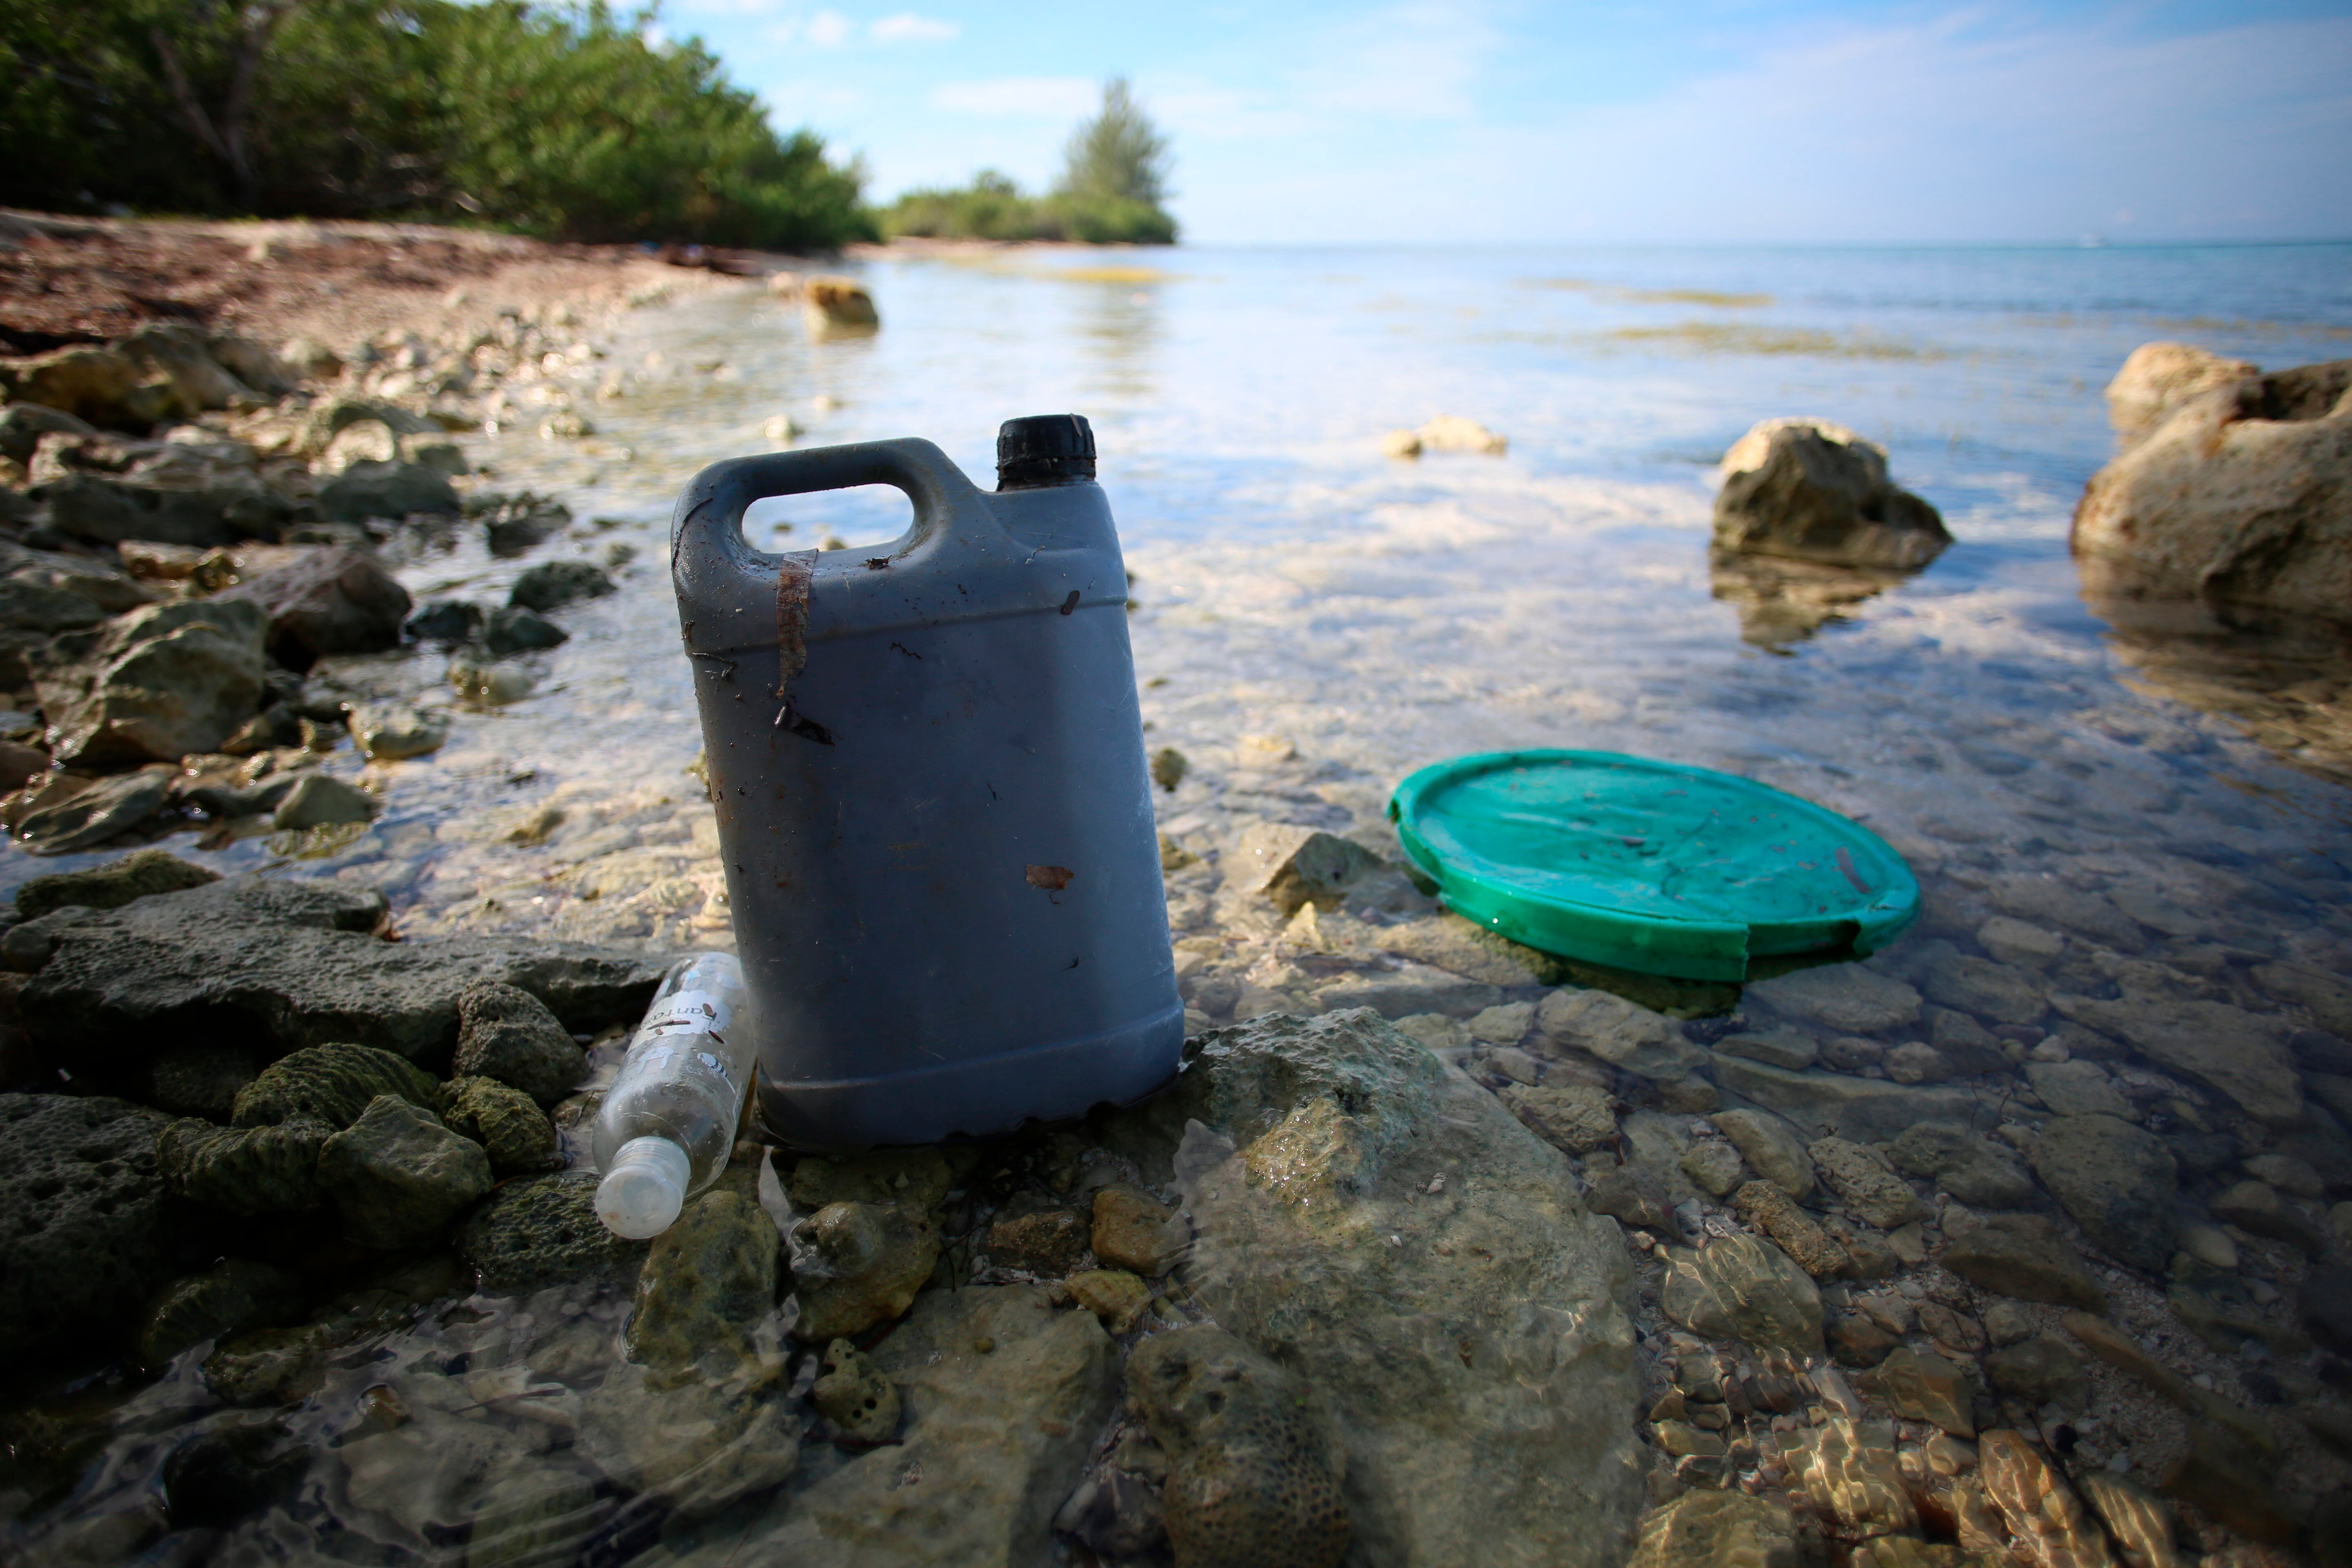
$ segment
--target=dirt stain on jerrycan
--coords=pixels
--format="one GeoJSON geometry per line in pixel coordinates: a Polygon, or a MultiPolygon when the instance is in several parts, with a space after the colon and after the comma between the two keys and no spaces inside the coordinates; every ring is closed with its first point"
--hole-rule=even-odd
{"type": "Polygon", "coordinates": [[[1127,624],[1127,575],[1085,419],[1054,415],[1007,422],[999,433],[999,489],[983,493],[929,441],[899,439],[740,458],[706,468],[680,497],[672,527],[672,574],[695,680],[733,921],[760,1044],[759,1101],[770,1129],[802,1148],[844,1150],[992,1133],[1148,1095],[1177,1070],[1183,1036],[1127,624]],[[887,483],[910,497],[914,521],[885,553],[763,553],[743,540],[742,515],[756,500],[887,483]]]}

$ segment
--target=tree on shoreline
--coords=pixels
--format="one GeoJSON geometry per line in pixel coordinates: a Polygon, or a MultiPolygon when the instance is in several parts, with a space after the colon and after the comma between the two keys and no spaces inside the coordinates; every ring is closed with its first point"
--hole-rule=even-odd
{"type": "Polygon", "coordinates": [[[819,250],[877,233],[860,201],[863,169],[833,162],[813,132],[775,133],[756,98],[727,82],[719,60],[698,42],[650,43],[654,8],[619,15],[604,0],[556,5],[522,0],[16,0],[0,17],[0,204],[80,212],[110,207],[207,215],[403,217],[483,224],[562,240],[679,242],[819,250]]]}
{"type": "Polygon", "coordinates": [[[1124,77],[1105,82],[1101,111],[1076,128],[1065,147],[1065,172],[1052,192],[1041,197],[1025,196],[1011,178],[994,170],[982,170],[967,188],[909,190],[881,215],[883,228],[891,236],[1002,240],[1076,240],[1088,243],[1173,244],[1179,236],[1176,222],[1164,209],[1170,163],[1169,143],[1136,101],[1124,77]]]}

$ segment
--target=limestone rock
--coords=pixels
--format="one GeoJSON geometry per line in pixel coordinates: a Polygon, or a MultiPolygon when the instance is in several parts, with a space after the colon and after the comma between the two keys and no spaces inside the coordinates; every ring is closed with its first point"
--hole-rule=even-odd
{"type": "Polygon", "coordinates": [[[2189,401],[2260,374],[2259,367],[2251,362],[2222,357],[2184,343],[2152,341],[2132,351],[2105,390],[2111,426],[2127,445],[2143,438],[2189,401]]]}
{"type": "Polygon", "coordinates": [[[722,1378],[755,1354],[751,1334],[775,1307],[781,1243],[775,1224],[757,1205],[722,1188],[696,1196],[669,1227],[654,1239],[640,1277],[624,1342],[629,1357],[650,1369],[655,1384],[666,1385],[702,1373],[722,1378]]]}
{"type": "Polygon", "coordinates": [[[1129,1363],[1129,1386],[1156,1442],[1171,1456],[1162,1500],[1170,1540],[1178,1560],[1189,1563],[1278,1563],[1285,1568],[1333,1568],[1349,1547],[1349,1514],[1327,1438],[1309,1412],[1306,1392],[1291,1375],[1226,1331],[1198,1324],[1151,1337],[1129,1363]]]}
{"type": "Polygon", "coordinates": [[[1091,1247],[1097,1258],[1107,1265],[1147,1278],[1158,1278],[1175,1263],[1187,1241],[1186,1228],[1176,1213],[1131,1186],[1114,1184],[1097,1191],[1092,1204],[1091,1247]]]}
{"type": "Polygon", "coordinates": [[[1350,887],[1383,864],[1379,857],[1359,844],[1328,833],[1286,824],[1267,823],[1253,826],[1244,834],[1234,854],[1231,874],[1244,889],[1266,897],[1286,916],[1308,901],[1326,910],[1337,910],[1350,887]]]}
{"type": "Polygon", "coordinates": [[[1469,979],[1429,964],[1408,962],[1395,969],[1359,972],[1331,981],[1315,990],[1314,1005],[1324,1012],[1368,1007],[1391,1019],[1434,1013],[1465,1019],[1495,1005],[1500,994],[1495,985],[1469,979]]]}
{"type": "Polygon", "coordinates": [[[2275,1189],[2260,1181],[2243,1181],[2233,1184],[2210,1199],[2206,1206],[2215,1219],[2252,1233],[2287,1242],[2315,1255],[2325,1249],[2326,1231],[2290,1205],[2284,1202],[2275,1189]]]}
{"type": "Polygon", "coordinates": [[[1795,1072],[1719,1053],[1712,1055],[1713,1077],[1724,1091],[1776,1111],[1810,1137],[1829,1134],[1859,1142],[1879,1142],[1895,1138],[1917,1121],[1990,1122],[1976,1096],[1968,1089],[1937,1086],[1909,1086],[1815,1069],[1795,1072]]]}
{"type": "Polygon", "coordinates": [[[1776,418],[1759,422],[1728,449],[1720,466],[1724,481],[1716,500],[1714,549],[1721,555],[1762,554],[1835,565],[1908,570],[1931,562],[1951,540],[1934,507],[1889,479],[1885,449],[1841,426],[1812,418],[1776,418]]]}
{"type": "Polygon", "coordinates": [[[148,1304],[134,1344],[139,1364],[158,1371],[176,1355],[194,1345],[259,1325],[289,1323],[299,1317],[304,1302],[300,1283],[282,1271],[251,1260],[230,1258],[205,1272],[171,1282],[148,1304]]]}
{"type": "Polygon", "coordinates": [[[99,910],[118,909],[141,898],[202,886],[220,879],[218,872],[184,861],[161,848],[146,848],[96,868],[50,874],[32,879],[17,888],[15,902],[19,920],[33,920],[68,904],[99,910]]]}
{"type": "Polygon", "coordinates": [[[257,710],[261,697],[267,617],[257,605],[196,600],[152,605],[129,613],[99,630],[60,637],[35,679],[49,728],[48,747],[58,762],[102,765],[176,761],[189,752],[214,752],[257,710]]]}
{"type": "Polygon", "coordinates": [[[1949,1242],[1939,1260],[1945,1269],[1999,1295],[2098,1311],[2105,1310],[2105,1293],[2084,1268],[2047,1221],[2032,1215],[1994,1215],[1974,1230],[1949,1242]]]}
{"type": "Polygon", "coordinates": [[[787,1189],[794,1206],[808,1214],[837,1201],[876,1204],[903,1203],[927,1213],[937,1210],[954,1182],[949,1161],[935,1148],[871,1153],[858,1156],[810,1156],[798,1161],[791,1174],[787,1189]]]}
{"type": "Polygon", "coordinates": [[[316,1119],[336,1131],[352,1125],[378,1096],[393,1095],[428,1110],[437,1107],[442,1090],[432,1076],[393,1053],[357,1045],[335,1043],[297,1050],[274,1062],[237,1094],[231,1119],[237,1128],[259,1128],[302,1118],[316,1119]]]}
{"type": "Polygon", "coordinates": [[[715,1513],[748,1495],[772,1488],[793,1473],[798,1459],[803,1424],[792,1405],[737,1380],[720,1384],[692,1378],[673,1385],[645,1368],[624,1363],[581,1405],[578,1447],[612,1481],[695,1519],[715,1513]]]}
{"type": "Polygon", "coordinates": [[[621,1276],[635,1272],[649,1246],[616,1237],[603,1225],[593,1210],[598,1174],[585,1171],[568,1172],[505,1182],[467,1219],[457,1236],[457,1252],[466,1266],[478,1273],[485,1290],[519,1293],[592,1274],[621,1276]]]}
{"type": "Polygon", "coordinates": [[[1686,1040],[1679,1025],[1670,1018],[1602,990],[1556,990],[1544,998],[1535,1017],[1538,1039],[1552,1051],[1580,1050],[1631,1073],[1657,1081],[1680,1080],[1706,1060],[1706,1054],[1686,1040]]]}
{"type": "Polygon", "coordinates": [[[62,854],[101,845],[153,816],[168,802],[173,770],[161,763],[85,786],[60,780],[56,796],[44,792],[16,823],[16,839],[35,855],[62,854]]]}
{"type": "Polygon", "coordinates": [[[0,1189],[10,1195],[0,1214],[0,1335],[19,1359],[82,1345],[102,1345],[130,1328],[142,1302],[184,1269],[177,1245],[182,1227],[156,1178],[156,1138],[169,1118],[142,1106],[100,1096],[0,1094],[0,1189]]]}
{"type": "Polygon", "coordinates": [[[1791,1199],[1801,1201],[1814,1193],[1817,1184],[1813,1163],[1803,1141],[1785,1121],[1766,1110],[1737,1110],[1715,1113],[1711,1120],[1756,1173],[1791,1199]]]}
{"type": "Polygon", "coordinates": [[[351,463],[341,473],[320,487],[315,500],[320,516],[330,521],[362,523],[372,519],[398,520],[413,514],[455,515],[462,510],[448,477],[435,468],[420,463],[362,460],[351,463]]]}
{"type": "Polygon", "coordinates": [[[526,570],[518,577],[509,593],[509,605],[544,614],[582,599],[609,595],[618,590],[606,573],[590,563],[579,561],[544,562],[526,570]]]}
{"type": "Polygon", "coordinates": [[[2160,1490],[2192,1506],[2233,1531],[2254,1541],[2274,1546],[2287,1546],[2300,1535],[2299,1521],[2271,1486],[2264,1459],[2244,1443],[2210,1423],[2188,1422],[2188,1444],[2167,1465],[2157,1480],[2160,1490]]]}
{"type": "Polygon", "coordinates": [[[2095,1245],[2119,1259],[2150,1273],[2163,1268],[2172,1255],[2175,1223],[2172,1201],[2178,1177],[2174,1160],[2161,1139],[2112,1115],[2062,1117],[2044,1127],[2031,1155],[2036,1173],[2095,1245]]]}
{"type": "Polygon", "coordinates": [[[2063,996],[2056,1002],[2061,1013],[2074,1021],[2126,1041],[2159,1065],[2196,1079],[2230,1097],[2254,1118],[2274,1126],[2292,1127],[2302,1119],[2303,1096],[2288,1041],[2293,1028],[2283,1019],[2253,1014],[2224,1003],[2136,994],[2127,989],[2123,996],[2113,1001],[2063,996]]]}
{"type": "Polygon", "coordinates": [[[1916,1217],[1921,1210],[1916,1193],[1872,1150],[1844,1139],[1833,1137],[1820,1140],[1809,1146],[1809,1153],[1824,1181],[1863,1219],[1883,1230],[1891,1230],[1916,1217]]]}
{"type": "Polygon", "coordinates": [[[1931,962],[1926,978],[1926,994],[1930,1000],[1948,1007],[2004,1024],[2029,1025],[2040,1022],[2050,1005],[2039,983],[2026,972],[1996,961],[1947,952],[1931,962]]]}
{"type": "Polygon", "coordinates": [[[141,1065],[158,1044],[191,1038],[245,1038],[265,1058],[330,1041],[358,1042],[431,1066],[446,1063],[458,1036],[458,996],[478,980],[511,984],[543,998],[566,1027],[585,1031],[638,1018],[662,975],[661,966],[643,957],[535,937],[461,937],[387,943],[369,934],[385,911],[382,895],[342,883],[235,878],[205,887],[154,896],[79,922],[21,997],[28,1026],[68,1071],[101,1078],[141,1065]]]}
{"type": "Polygon", "coordinates": [[[571,1094],[585,1068],[583,1052],[544,1002],[521,987],[497,982],[483,982],[466,987],[457,999],[461,1030],[452,1066],[458,1075],[488,1077],[520,1089],[542,1105],[551,1105],[571,1094]]]}
{"type": "Polygon", "coordinates": [[[2077,506],[2070,539],[2086,595],[2096,600],[2200,605],[2221,618],[2251,609],[2343,618],[2347,608],[2335,584],[2352,565],[2352,508],[2347,508],[2345,481],[2352,453],[2352,360],[2231,381],[2182,402],[2146,438],[2094,475],[2077,506]]]}
{"type": "Polygon", "coordinates": [[[1507,438],[1474,421],[1461,416],[1439,415],[1415,428],[1388,432],[1381,439],[1382,452],[1392,458],[1417,458],[1426,451],[1450,451],[1501,456],[1507,448],[1507,438]]]}
{"type": "Polygon", "coordinates": [[[793,1239],[793,1271],[802,1310],[793,1332],[803,1342],[821,1343],[862,1333],[865,1330],[903,1315],[932,1272],[939,1254],[938,1236],[926,1216],[904,1205],[877,1205],[842,1202],[825,1205],[804,1222],[793,1239]]]}
{"type": "Polygon", "coordinates": [[[259,605],[269,618],[268,650],[278,663],[304,670],[320,657],[376,651],[399,647],[402,627],[411,607],[410,595],[371,555],[341,547],[319,547],[287,563],[244,579],[215,595],[213,602],[245,601],[259,605]]]}
{"type": "Polygon", "coordinates": [[[1984,1359],[1985,1373],[1998,1390],[2022,1399],[2035,1407],[2053,1403],[2071,1414],[2078,1414],[2087,1406],[2090,1390],[2080,1362],[2058,1339],[2045,1333],[1990,1352],[1984,1359]]]}
{"type": "Polygon", "coordinates": [[[1917,1528],[1918,1517],[1897,1461],[1890,1423],[1856,1420],[1846,1415],[1834,1415],[1824,1423],[1781,1437],[1780,1455],[1791,1471],[1793,1485],[1801,1489],[1835,1534],[1850,1539],[1866,1539],[1909,1531],[1917,1528]]]}
{"type": "Polygon", "coordinates": [[[557,1153],[558,1142],[554,1126],[534,1100],[520,1090],[489,1078],[456,1078],[442,1087],[437,1110],[447,1126],[483,1145],[495,1172],[504,1174],[545,1169],[557,1153]]]}
{"type": "Polygon", "coordinates": [[[2035,1093],[2051,1110],[2061,1118],[2096,1116],[2134,1120],[2137,1114],[2130,1100],[2116,1089],[2106,1072],[2095,1061],[2072,1058],[2063,1062],[2028,1062],[2023,1070],[2035,1093]]]}
{"type": "Polygon", "coordinates": [[[569,633],[532,610],[512,605],[494,608],[485,617],[481,636],[483,646],[493,658],[548,649],[568,641],[569,633]]]}
{"type": "Polygon", "coordinates": [[[192,1116],[224,1123],[232,1120],[235,1098],[257,1074],[254,1055],[243,1047],[194,1045],[166,1047],[157,1052],[149,1064],[149,1084],[143,1100],[177,1116],[192,1116]]]}
{"type": "Polygon", "coordinates": [[[395,1095],[377,1096],[351,1127],[329,1138],[320,1150],[318,1167],[320,1184],[340,1211],[348,1238],[362,1246],[390,1247],[414,1246],[436,1237],[455,1215],[488,1191],[493,1182],[488,1160],[481,1146],[445,1128],[432,1112],[395,1095]]]}
{"type": "Polygon", "coordinates": [[[1346,1449],[1344,1485],[1358,1549],[1374,1561],[1444,1560],[1475,1539],[1495,1561],[1585,1556],[1625,1537],[1640,1499],[1633,1435],[1622,1414],[1633,1404],[1630,1331],[1615,1301],[1625,1277],[1621,1243],[1584,1214],[1561,1156],[1525,1129],[1483,1089],[1370,1014],[1353,1011],[1307,1021],[1276,1016],[1205,1035],[1189,1068],[1158,1100],[1113,1119],[1110,1131],[1152,1160],[1171,1162],[1199,1233],[1184,1277],[1217,1324],[1286,1368],[1312,1392],[1346,1449]]]}
{"type": "Polygon", "coordinates": [[[2000,1209],[2019,1207],[2031,1201],[2034,1191],[2032,1180],[2014,1164],[2005,1150],[1958,1123],[1926,1121],[1904,1129],[1892,1144],[1889,1155],[1898,1170],[1934,1182],[1938,1188],[1972,1207],[2000,1209]]]}
{"type": "Polygon", "coordinates": [[[1076,1268],[1088,1246],[1091,1232],[1088,1215],[1078,1209],[1062,1206],[1024,1206],[1014,1205],[1001,1212],[988,1229],[987,1250],[992,1263],[1048,1279],[1058,1278],[1076,1268]]]}
{"type": "Polygon", "coordinates": [[[1650,1172],[1631,1164],[1612,1167],[1591,1174],[1584,1205],[1591,1212],[1613,1217],[1627,1226],[1659,1232],[1672,1238],[1681,1235],[1667,1192],[1650,1172]]]}
{"type": "Polygon", "coordinates": [[[879,326],[878,311],[871,295],[864,284],[852,278],[835,275],[811,275],[802,281],[799,291],[806,321],[814,331],[868,329],[879,326]]]}
{"type": "Polygon", "coordinates": [[[230,1215],[244,1216],[309,1210],[324,1201],[317,1173],[319,1150],[338,1129],[310,1114],[297,1114],[277,1124],[226,1129],[195,1118],[173,1122],[163,1131],[155,1147],[159,1175],[165,1188],[175,1194],[230,1215]]]}
{"type": "Polygon", "coordinates": [[[1813,1281],[1776,1246],[1742,1235],[1717,1237],[1696,1250],[1669,1248],[1659,1308],[1672,1321],[1708,1338],[1737,1338],[1759,1350],[1780,1350],[1801,1357],[1822,1354],[1821,1301],[1813,1281]]]}
{"type": "Polygon", "coordinates": [[[1748,1182],[1733,1194],[1734,1207],[1744,1222],[1762,1230],[1809,1275],[1822,1279],[1845,1272],[1849,1264],[1846,1249],[1832,1237],[1781,1189],[1767,1182],[1748,1182]]]}
{"type": "Polygon", "coordinates": [[[1702,1489],[1686,1492],[1645,1517],[1628,1568],[1798,1568],[1803,1558],[1798,1547],[1796,1526],[1786,1505],[1739,1492],[1702,1489]]]}
{"type": "Polygon", "coordinates": [[[836,1339],[827,1347],[824,1358],[824,1373],[812,1387],[812,1401],[835,1442],[867,1447],[887,1442],[896,1435],[903,1405],[897,1386],[846,1339],[836,1339]]]}
{"type": "Polygon", "coordinates": [[[314,773],[304,776],[279,800],[272,814],[272,826],[281,830],[296,830],[331,825],[366,823],[381,807],[381,800],[367,791],[338,778],[314,773]]]}
{"type": "Polygon", "coordinates": [[[1889,1354],[1868,1379],[1856,1378],[1858,1387],[1866,1382],[1899,1416],[1931,1423],[1950,1436],[1966,1438],[1975,1436],[1971,1383],[1961,1368],[1941,1355],[1904,1346],[1889,1354]]]}
{"type": "Polygon", "coordinates": [[[2171,1520],[2161,1500],[2128,1479],[2111,1471],[2086,1468],[2076,1479],[2077,1489],[2115,1542],[2126,1568],[2187,1568],[2185,1560],[2176,1548],[2171,1520]]]}
{"type": "Polygon", "coordinates": [[[1439,914],[1372,929],[1371,938],[1383,951],[1489,985],[1509,987],[1554,983],[1560,978],[1560,962],[1447,910],[1439,914]]]}
{"type": "Polygon", "coordinates": [[[48,510],[51,525],[60,532],[89,544],[110,547],[135,540],[199,549],[221,548],[251,539],[274,537],[293,514],[292,504],[250,473],[194,473],[123,476],[74,471],[39,484],[37,493],[48,510]]]}
{"type": "Polygon", "coordinates": [[[1987,1495],[1999,1510],[2011,1535],[2013,1553],[2030,1568],[2110,1568],[2113,1560],[2096,1524],[2091,1521],[2062,1474],[2022,1436],[2012,1430],[1985,1432],[1979,1444],[1979,1469],[1987,1495]]]}
{"type": "Polygon", "coordinates": [[[1745,1032],[1726,1036],[1716,1043],[1717,1050],[1795,1071],[1811,1066],[1819,1054],[1819,1046],[1811,1036],[1801,1030],[1784,1027],[1759,1032],[1745,1032]]]}
{"type": "Polygon", "coordinates": [[[1700,1190],[1717,1199],[1727,1196],[1746,1180],[1748,1173],[1736,1148],[1725,1142],[1709,1139],[1695,1142],[1683,1155],[1679,1163],[1680,1168],[1700,1190]]]}
{"type": "Polygon", "coordinates": [[[1617,1123],[1606,1091],[1590,1086],[1533,1087],[1514,1083],[1501,1090],[1501,1100],[1521,1121],[1551,1144],[1568,1153],[1580,1155],[1614,1143],[1618,1136],[1617,1123]]]}

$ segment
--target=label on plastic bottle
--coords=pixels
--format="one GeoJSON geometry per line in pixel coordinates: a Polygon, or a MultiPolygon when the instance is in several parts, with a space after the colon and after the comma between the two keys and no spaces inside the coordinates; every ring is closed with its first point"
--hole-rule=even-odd
{"type": "Polygon", "coordinates": [[[641,1025],[637,1037],[641,1041],[688,1033],[706,1032],[723,1036],[731,1022],[731,1009],[719,993],[697,990],[679,992],[660,1002],[641,1025]]]}

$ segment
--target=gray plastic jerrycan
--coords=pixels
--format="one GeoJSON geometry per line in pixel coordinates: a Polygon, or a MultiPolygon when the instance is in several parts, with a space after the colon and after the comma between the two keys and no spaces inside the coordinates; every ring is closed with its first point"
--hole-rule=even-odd
{"type": "Polygon", "coordinates": [[[694,677],[736,936],[760,1043],[759,1096],[769,1129],[801,1148],[845,1150],[989,1134],[1144,1097],[1177,1070],[1183,1035],[1126,618],[1127,576],[1085,420],[1059,416],[1007,422],[999,436],[1000,490],[983,493],[931,442],[904,438],[735,459],[707,467],[680,496],[672,526],[672,574],[694,677]],[[913,525],[898,541],[872,550],[765,553],[745,542],[740,521],[754,500],[870,484],[896,486],[913,501],[913,525]]]}

